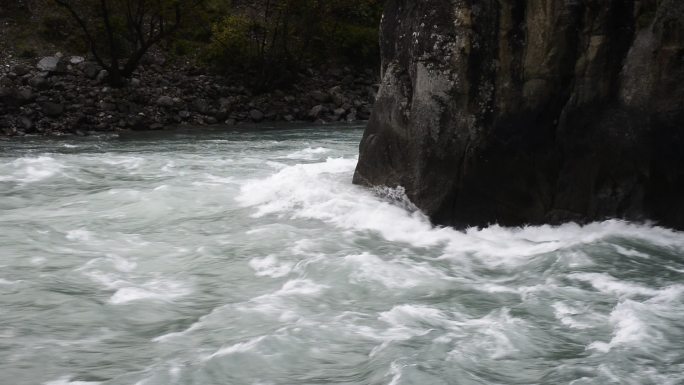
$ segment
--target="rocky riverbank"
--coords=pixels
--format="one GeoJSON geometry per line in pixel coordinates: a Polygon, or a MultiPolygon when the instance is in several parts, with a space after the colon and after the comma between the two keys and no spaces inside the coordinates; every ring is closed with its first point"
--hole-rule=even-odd
{"type": "Polygon", "coordinates": [[[186,124],[191,125],[238,124],[282,121],[339,122],[368,120],[377,90],[377,76],[370,70],[359,72],[349,68],[309,69],[298,75],[299,82],[289,89],[256,94],[244,85],[250,81],[242,74],[234,74],[227,78],[188,64],[168,63],[156,56],[150,56],[124,88],[113,88],[106,84],[107,72],[94,63],[82,57],[57,55],[29,60],[3,59],[4,63],[0,63],[0,135],[11,136],[34,134],[52,135],[65,134],[85,135],[90,132],[128,130],[157,130],[186,124]]]}

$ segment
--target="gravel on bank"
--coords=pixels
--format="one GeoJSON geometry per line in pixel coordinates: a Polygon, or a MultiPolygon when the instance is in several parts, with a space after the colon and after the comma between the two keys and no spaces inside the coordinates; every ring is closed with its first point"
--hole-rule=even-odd
{"type": "Polygon", "coordinates": [[[376,75],[372,70],[356,71],[347,67],[333,67],[322,70],[308,69],[298,76],[299,81],[288,89],[255,94],[246,85],[250,80],[243,74],[221,76],[194,66],[169,63],[158,57],[150,56],[123,88],[113,88],[106,83],[107,72],[84,57],[57,55],[29,60],[6,58],[0,64],[0,136],[19,136],[29,134],[57,135],[62,134],[86,135],[91,132],[134,130],[158,130],[185,124],[194,126],[288,121],[331,122],[354,122],[368,120],[378,88],[376,75]]]}

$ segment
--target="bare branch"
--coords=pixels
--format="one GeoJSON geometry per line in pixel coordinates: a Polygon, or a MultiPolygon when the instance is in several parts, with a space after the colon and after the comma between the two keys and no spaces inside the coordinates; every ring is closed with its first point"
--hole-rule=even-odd
{"type": "Polygon", "coordinates": [[[71,15],[77,23],[83,32],[89,46],[91,52],[99,65],[106,69],[110,69],[110,66],[107,65],[98,53],[96,46],[95,41],[83,17],[81,17],[71,4],[66,0],[54,0],[56,4],[66,9],[71,15]]]}

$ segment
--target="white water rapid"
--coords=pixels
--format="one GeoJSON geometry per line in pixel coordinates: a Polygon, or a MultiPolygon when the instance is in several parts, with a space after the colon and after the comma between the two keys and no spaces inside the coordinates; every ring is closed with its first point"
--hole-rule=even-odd
{"type": "Polygon", "coordinates": [[[674,384],[684,384],[684,234],[657,227],[616,221],[590,224],[515,228],[493,227],[463,231],[434,227],[397,191],[371,191],[351,184],[361,130],[345,127],[260,131],[217,132],[181,132],[119,138],[24,139],[0,143],[0,385],[347,384],[425,385],[440,384],[674,384]]]}

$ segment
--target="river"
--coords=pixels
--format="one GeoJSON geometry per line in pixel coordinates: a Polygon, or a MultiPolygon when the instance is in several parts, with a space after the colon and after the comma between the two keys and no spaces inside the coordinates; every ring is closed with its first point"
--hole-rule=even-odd
{"type": "Polygon", "coordinates": [[[684,234],[662,228],[613,220],[584,226],[504,228],[498,226],[464,231],[434,227],[396,190],[369,190],[351,184],[362,130],[352,127],[293,127],[279,130],[185,131],[105,137],[52,139],[26,138],[0,143],[0,385],[345,384],[429,385],[434,384],[684,384],[684,234]]]}

